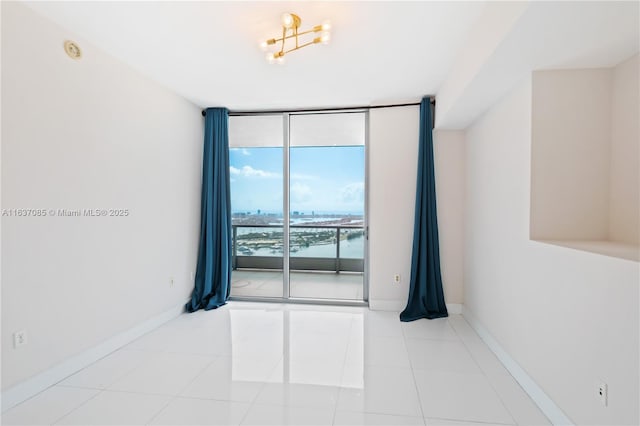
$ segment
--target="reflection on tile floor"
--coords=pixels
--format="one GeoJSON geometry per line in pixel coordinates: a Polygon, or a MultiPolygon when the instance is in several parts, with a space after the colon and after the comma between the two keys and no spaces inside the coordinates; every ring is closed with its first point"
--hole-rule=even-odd
{"type": "MultiPolygon", "coordinates": [[[[295,272],[290,272],[291,297],[302,298],[352,300],[363,300],[363,275],[359,273],[308,272],[295,272]]],[[[235,270],[232,274],[232,283],[231,296],[282,297],[283,291],[283,271],[243,270],[235,270]]]]}
{"type": "Polygon", "coordinates": [[[151,425],[426,425],[549,424],[544,416],[461,316],[452,314],[449,318],[400,323],[397,313],[372,311],[366,308],[231,302],[220,309],[182,315],[4,413],[1,424],[151,425]]]}

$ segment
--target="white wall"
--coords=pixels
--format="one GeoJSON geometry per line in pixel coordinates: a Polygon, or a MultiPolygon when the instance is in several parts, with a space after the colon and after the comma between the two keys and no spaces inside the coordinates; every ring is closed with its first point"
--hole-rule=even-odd
{"type": "Polygon", "coordinates": [[[640,109],[640,56],[636,54],[613,69],[612,80],[611,141],[609,233],[611,240],[640,245],[640,129],[639,125],[640,109]]]}
{"type": "MultiPolygon", "coordinates": [[[[529,2],[523,1],[514,1],[510,2],[486,2],[478,18],[467,34],[466,42],[462,47],[457,55],[455,62],[438,92],[438,101],[436,107],[436,128],[460,128],[458,123],[467,121],[476,114],[475,109],[482,112],[482,103],[487,102],[485,98],[469,97],[467,92],[474,89],[474,81],[483,68],[487,64],[514,27],[530,6],[529,2]]],[[[491,86],[489,90],[495,93],[495,87],[491,86]]]]}
{"type": "Polygon", "coordinates": [[[580,69],[539,71],[533,72],[532,95],[532,133],[531,238],[546,240],[607,240],[609,227],[609,193],[611,118],[611,69],[580,69]]]}
{"type": "Polygon", "coordinates": [[[407,301],[409,286],[414,218],[419,129],[419,107],[407,107],[372,109],[369,116],[369,286],[369,304],[372,309],[401,311],[405,306],[407,301]],[[401,283],[395,284],[392,277],[397,273],[401,275],[401,283]]]}
{"type": "Polygon", "coordinates": [[[640,115],[638,54],[613,68],[535,71],[532,82],[531,237],[537,240],[544,240],[569,247],[640,261],[640,133],[637,120],[640,115]]]}
{"type": "Polygon", "coordinates": [[[2,217],[2,391],[187,300],[192,288],[190,273],[195,267],[199,223],[202,129],[200,109],[149,80],[17,2],[2,2],[2,209],[129,209],[129,217],[2,217]],[[71,37],[83,48],[84,57],[78,62],[67,57],[63,50],[63,41],[71,37]],[[28,344],[15,350],[12,344],[12,332],[27,330],[28,344]]]}
{"type": "Polygon", "coordinates": [[[529,240],[529,217],[531,146],[531,79],[526,80],[494,106],[468,129],[466,135],[465,249],[464,255],[465,305],[512,357],[576,424],[639,424],[638,412],[639,278],[638,263],[631,261],[537,242],[529,240]],[[595,387],[600,379],[609,384],[609,407],[600,406],[595,387]]]}
{"type": "MultiPolygon", "coordinates": [[[[369,253],[369,302],[372,309],[401,311],[406,305],[409,287],[414,218],[419,129],[419,106],[371,109],[369,120],[369,224],[370,228],[369,253]],[[400,284],[394,283],[393,276],[398,273],[402,276],[400,284]]],[[[434,157],[436,172],[436,188],[439,223],[441,263],[444,292],[446,303],[462,303],[462,255],[463,137],[461,132],[437,131],[434,136],[434,157]]]]}
{"type": "Polygon", "coordinates": [[[534,70],[578,68],[609,68],[637,52],[639,48],[639,2],[599,1],[513,1],[509,2],[486,2],[483,12],[469,34],[450,72],[438,91],[438,105],[436,119],[436,128],[457,129],[466,128],[484,112],[534,70]]]}
{"type": "Polygon", "coordinates": [[[441,270],[446,303],[463,303],[463,263],[464,241],[464,196],[465,174],[465,138],[464,131],[442,130],[436,130],[434,134],[434,154],[438,221],[440,248],[441,270]]]}

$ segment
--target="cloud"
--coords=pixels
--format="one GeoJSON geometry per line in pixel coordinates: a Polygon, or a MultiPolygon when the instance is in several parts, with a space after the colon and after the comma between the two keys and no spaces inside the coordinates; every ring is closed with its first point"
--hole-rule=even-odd
{"type": "Polygon", "coordinates": [[[340,193],[340,199],[345,203],[360,203],[364,202],[364,182],[358,182],[349,184],[341,188],[340,193]]]}
{"type": "Polygon", "coordinates": [[[294,183],[290,188],[291,202],[300,203],[304,203],[310,201],[312,197],[312,191],[310,187],[306,185],[298,183],[294,183]]]}
{"type": "Polygon", "coordinates": [[[248,149],[244,148],[231,148],[230,150],[235,152],[239,152],[243,155],[246,156],[250,156],[251,154],[251,153],[248,149]]]}
{"type": "Polygon", "coordinates": [[[280,174],[266,171],[258,169],[255,169],[249,165],[245,165],[240,169],[230,166],[230,174],[234,175],[246,177],[269,178],[276,178],[280,177],[280,174]]]}

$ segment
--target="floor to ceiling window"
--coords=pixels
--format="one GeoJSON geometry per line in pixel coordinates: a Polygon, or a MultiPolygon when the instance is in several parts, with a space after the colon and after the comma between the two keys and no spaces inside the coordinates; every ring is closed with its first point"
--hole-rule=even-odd
{"type": "Polygon", "coordinates": [[[366,111],[344,112],[231,115],[229,124],[231,195],[233,222],[233,267],[231,297],[363,301],[367,299],[365,272],[367,246],[366,241],[366,111]]]}
{"type": "Polygon", "coordinates": [[[284,145],[283,115],[268,115],[232,116],[229,120],[230,162],[230,178],[231,194],[233,250],[232,264],[233,265],[231,296],[283,297],[284,217],[283,177],[284,145]]]}

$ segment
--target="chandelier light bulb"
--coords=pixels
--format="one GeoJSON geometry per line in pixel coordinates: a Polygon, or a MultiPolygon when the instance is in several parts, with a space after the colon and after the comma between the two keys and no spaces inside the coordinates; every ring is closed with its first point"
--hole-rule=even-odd
{"type": "Polygon", "coordinates": [[[285,28],[291,28],[293,24],[294,20],[292,15],[290,13],[286,13],[282,15],[282,23],[285,28]]]}
{"type": "Polygon", "coordinates": [[[280,64],[284,63],[284,55],[315,44],[328,44],[330,40],[330,35],[329,31],[332,27],[330,21],[326,20],[321,24],[313,26],[306,30],[301,28],[301,18],[297,15],[293,13],[283,13],[281,17],[282,24],[281,35],[261,42],[260,45],[263,51],[268,52],[265,59],[270,63],[276,63],[280,64]]]}
{"type": "Polygon", "coordinates": [[[269,52],[268,54],[267,52],[266,59],[267,61],[272,64],[275,61],[275,57],[273,52],[269,52]]]}

